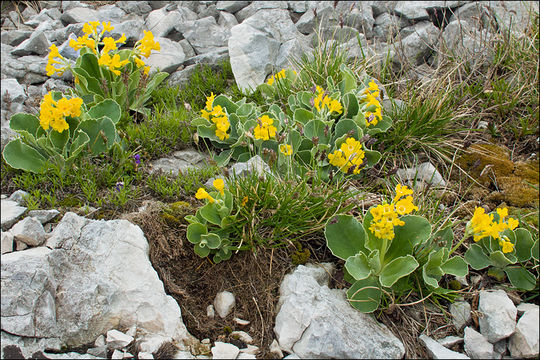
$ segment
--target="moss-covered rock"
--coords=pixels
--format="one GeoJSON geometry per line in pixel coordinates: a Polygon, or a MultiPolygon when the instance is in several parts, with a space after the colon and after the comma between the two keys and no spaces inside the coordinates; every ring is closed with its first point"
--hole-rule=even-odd
{"type": "Polygon", "coordinates": [[[485,201],[489,201],[497,204],[504,202],[516,207],[538,207],[539,201],[538,199],[539,169],[537,161],[517,162],[510,161],[510,152],[505,148],[492,144],[476,144],[471,146],[465,154],[458,159],[457,164],[463,169],[481,185],[492,190],[489,194],[486,194],[485,201]]]}

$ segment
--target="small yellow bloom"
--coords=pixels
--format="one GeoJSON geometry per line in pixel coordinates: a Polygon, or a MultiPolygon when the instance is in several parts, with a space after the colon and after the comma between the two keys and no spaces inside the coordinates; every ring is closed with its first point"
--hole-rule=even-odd
{"type": "Polygon", "coordinates": [[[225,185],[223,179],[217,179],[213,181],[213,186],[219,191],[222,196],[224,195],[224,187],[225,185]]]}
{"type": "Polygon", "coordinates": [[[208,199],[210,203],[213,203],[215,201],[203,188],[199,188],[196,194],[195,195],[196,198],[201,200],[204,199],[208,199]]]}
{"type": "Polygon", "coordinates": [[[280,147],[279,148],[280,152],[286,156],[288,156],[292,155],[292,149],[291,145],[286,144],[282,144],[278,146],[280,147]]]}
{"type": "Polygon", "coordinates": [[[242,199],[241,206],[243,207],[245,206],[248,200],[248,197],[246,196],[242,199]]]}
{"type": "Polygon", "coordinates": [[[396,212],[400,215],[403,215],[411,213],[414,210],[418,211],[418,207],[413,204],[413,198],[412,196],[408,196],[396,202],[395,205],[396,212]]]}
{"type": "Polygon", "coordinates": [[[511,218],[509,218],[508,221],[508,226],[510,230],[513,230],[518,227],[519,223],[519,221],[515,219],[511,218]]]}
{"type": "Polygon", "coordinates": [[[502,244],[502,252],[504,253],[508,253],[513,251],[514,249],[514,244],[509,241],[503,241],[502,244]]]}
{"type": "Polygon", "coordinates": [[[140,52],[142,56],[147,57],[151,56],[150,55],[152,50],[156,50],[159,51],[160,49],[160,44],[154,40],[154,36],[153,36],[152,32],[144,30],[143,29],[144,35],[144,36],[140,41],[139,45],[135,47],[140,52]]]}
{"type": "Polygon", "coordinates": [[[107,53],[112,50],[116,50],[117,48],[114,38],[110,37],[104,37],[103,40],[104,46],[102,50],[102,54],[107,53]]]}
{"type": "Polygon", "coordinates": [[[277,130],[278,129],[272,125],[274,120],[267,115],[264,115],[259,118],[259,123],[254,129],[254,135],[255,139],[269,140],[271,138],[275,138],[277,130]]]}
{"type": "Polygon", "coordinates": [[[115,29],[113,28],[115,27],[111,26],[111,22],[110,21],[108,22],[104,22],[102,23],[103,29],[101,33],[101,35],[106,32],[110,32],[115,29]]]}
{"type": "Polygon", "coordinates": [[[139,68],[143,66],[145,66],[145,65],[144,61],[137,57],[134,57],[134,61],[135,61],[137,67],[139,68]]]}
{"type": "Polygon", "coordinates": [[[414,194],[413,193],[413,190],[409,189],[406,185],[404,186],[400,185],[402,184],[397,184],[395,189],[396,195],[393,200],[393,202],[397,202],[401,197],[414,194]]]}
{"type": "MultiPolygon", "coordinates": [[[[212,91],[211,94],[209,97],[207,97],[206,105],[206,110],[211,111],[213,110],[213,102],[215,98],[215,93],[214,95],[212,91]]],[[[220,107],[218,108],[221,109],[221,106],[218,105],[216,108],[220,107]]]]}
{"type": "Polygon", "coordinates": [[[90,24],[89,23],[85,23],[83,26],[83,31],[86,35],[90,35],[92,34],[94,30],[90,24]]]}
{"type": "Polygon", "coordinates": [[[273,84],[275,80],[273,75],[267,80],[267,84],[269,85],[273,85],[273,84]]]}

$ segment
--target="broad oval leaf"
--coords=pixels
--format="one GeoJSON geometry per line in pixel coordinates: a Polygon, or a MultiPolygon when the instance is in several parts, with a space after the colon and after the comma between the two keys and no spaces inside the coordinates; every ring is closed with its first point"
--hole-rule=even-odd
{"type": "Polygon", "coordinates": [[[352,215],[338,215],[328,221],[325,230],[325,236],[328,248],[329,248],[334,256],[344,260],[361,252],[366,253],[365,242],[366,235],[361,223],[356,220],[352,215]]]}
{"type": "Polygon", "coordinates": [[[534,241],[533,240],[530,232],[525,229],[519,228],[514,231],[516,239],[515,244],[515,254],[518,260],[518,261],[522,262],[526,261],[531,258],[532,254],[532,249],[534,245],[534,241]]]}
{"type": "Polygon", "coordinates": [[[206,235],[208,231],[206,226],[202,224],[198,223],[191,223],[187,228],[186,234],[189,242],[194,244],[198,244],[201,240],[201,235],[206,235]]]}
{"type": "Polygon", "coordinates": [[[113,124],[117,124],[120,119],[121,115],[121,111],[120,106],[117,102],[111,99],[105,99],[92,107],[88,110],[88,114],[90,118],[97,119],[101,118],[105,116],[112,120],[113,124]]]}
{"type": "Polygon", "coordinates": [[[403,277],[408,275],[416,269],[419,265],[415,258],[411,254],[406,256],[396,258],[383,267],[379,280],[381,285],[386,287],[390,287],[399,279],[403,277]]]}
{"type": "Polygon", "coordinates": [[[221,218],[216,208],[213,203],[208,203],[199,209],[199,212],[202,217],[210,223],[214,224],[219,226],[221,223],[221,218]]]}
{"type": "Polygon", "coordinates": [[[354,256],[351,256],[346,260],[345,267],[348,273],[356,280],[361,280],[367,278],[371,272],[371,268],[368,259],[364,253],[359,253],[354,256]]]}
{"type": "Polygon", "coordinates": [[[15,131],[19,130],[23,130],[28,131],[31,135],[36,136],[37,129],[41,126],[38,118],[34,115],[26,113],[17,113],[12,116],[9,123],[10,128],[15,131]]]}
{"type": "Polygon", "coordinates": [[[441,267],[445,274],[449,274],[460,277],[468,275],[468,266],[464,259],[459,256],[454,256],[445,262],[441,267]]]}
{"type": "Polygon", "coordinates": [[[534,289],[536,285],[537,280],[534,275],[527,270],[521,267],[506,267],[504,270],[511,284],[515,287],[522,290],[530,291],[534,289]]]}
{"type": "Polygon", "coordinates": [[[471,245],[465,254],[464,259],[473,269],[478,270],[482,269],[490,265],[491,265],[491,261],[489,257],[485,254],[481,246],[477,244],[471,244],[471,245]]]}
{"type": "Polygon", "coordinates": [[[364,313],[370,313],[378,309],[382,295],[382,292],[377,277],[371,276],[365,279],[356,281],[347,291],[347,297],[351,306],[364,313]]]}
{"type": "Polygon", "coordinates": [[[45,170],[46,164],[46,158],[33,148],[21,142],[21,139],[16,139],[9,142],[5,147],[3,151],[3,157],[7,164],[14,168],[32,172],[35,173],[41,173],[45,170]]]}

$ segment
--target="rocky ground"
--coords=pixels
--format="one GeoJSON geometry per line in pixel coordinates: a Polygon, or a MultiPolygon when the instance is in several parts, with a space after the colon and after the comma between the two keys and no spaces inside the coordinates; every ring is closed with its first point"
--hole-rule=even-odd
{"type": "MultiPolygon", "coordinates": [[[[280,251],[260,254],[256,261],[248,254],[239,254],[235,269],[226,273],[227,265],[216,268],[181,249],[183,234],[161,229],[151,201],[135,212],[114,220],[94,220],[82,213],[41,210],[27,211],[24,191],[1,195],[2,358],[92,359],[97,358],[216,358],[397,358],[429,355],[434,358],[510,358],[539,357],[539,309],[502,290],[490,288],[452,304],[448,310],[451,317],[437,319],[414,343],[389,321],[379,321],[373,316],[357,312],[348,304],[329,254],[323,253],[316,264],[294,266],[280,259],[280,251]],[[259,275],[249,279],[233,279],[235,273],[259,275]],[[441,327],[454,335],[441,338],[441,327]]],[[[168,85],[184,85],[199,63],[214,65],[229,59],[238,86],[247,92],[264,81],[272,71],[288,66],[289,57],[308,52],[314,47],[316,24],[321,24],[321,35],[339,43],[353,59],[364,51],[374,58],[390,55],[394,66],[408,66],[409,77],[429,81],[439,60],[436,49],[449,48],[471,63],[494,55],[477,40],[495,36],[493,24],[500,30],[512,24],[513,32],[523,31],[528,20],[527,7],[538,7],[536,3],[459,1],[381,2],[319,1],[204,1],[182,2],[149,1],[41,1],[39,14],[32,6],[17,10],[2,4],[1,71],[1,118],[2,148],[14,134],[7,126],[11,115],[18,112],[38,113],[40,98],[51,89],[63,90],[71,86],[71,74],[47,78],[45,70],[49,45],[56,43],[64,57],[75,60],[79,55],[68,46],[69,39],[81,36],[83,23],[96,20],[113,22],[115,39],[126,33],[128,47],[143,36],[143,30],[151,30],[161,45],[161,51],[147,59],[154,72],[158,68],[169,73],[168,85]]],[[[188,149],[155,161],[150,168],[164,170],[203,166],[206,155],[188,149]]],[[[444,187],[442,175],[428,162],[415,169],[400,169],[402,178],[416,176],[418,180],[444,187]]],[[[247,171],[264,168],[264,162],[252,167],[252,163],[233,165],[247,171]]],[[[386,320],[397,314],[390,312],[386,320]]]]}

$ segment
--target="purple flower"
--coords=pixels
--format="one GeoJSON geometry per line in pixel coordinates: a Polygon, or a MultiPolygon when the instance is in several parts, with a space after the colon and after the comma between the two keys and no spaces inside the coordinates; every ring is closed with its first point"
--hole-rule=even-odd
{"type": "Polygon", "coordinates": [[[134,155],[134,159],[136,164],[139,165],[140,165],[140,156],[141,155],[138,154],[134,155]]]}
{"type": "Polygon", "coordinates": [[[115,188],[116,191],[119,192],[124,188],[124,183],[121,181],[120,181],[116,183],[115,188]]]}

